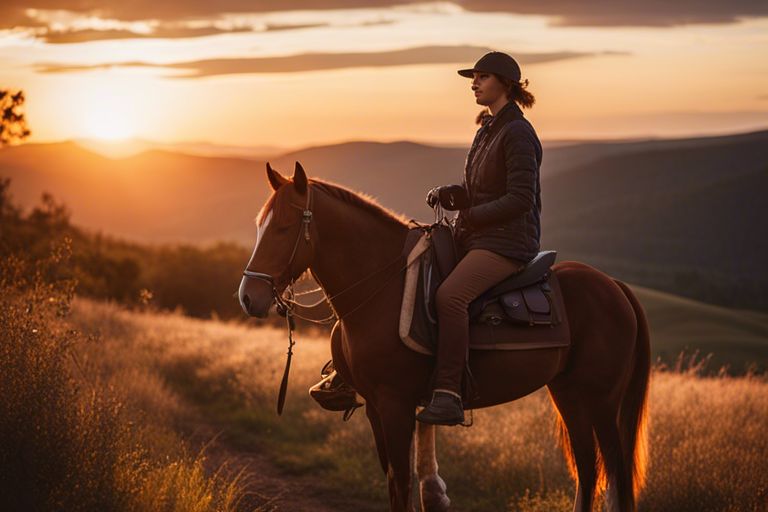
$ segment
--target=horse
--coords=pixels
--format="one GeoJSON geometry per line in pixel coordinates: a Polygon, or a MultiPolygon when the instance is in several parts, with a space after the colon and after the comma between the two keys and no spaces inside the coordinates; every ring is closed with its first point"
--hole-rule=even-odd
{"type": "MultiPolygon", "coordinates": [[[[331,334],[331,352],[337,372],[363,396],[381,467],[386,474],[391,512],[412,511],[411,494],[412,463],[416,461],[423,512],[446,511],[450,503],[444,482],[437,473],[433,426],[415,422],[415,412],[421,400],[429,396],[429,382],[435,359],[408,349],[399,338],[398,325],[404,282],[402,250],[409,227],[403,216],[386,209],[370,197],[326,180],[308,177],[298,160],[290,180],[266,164],[271,194],[257,216],[256,243],[237,292],[245,314],[263,319],[288,286],[308,270],[325,293],[338,320],[331,334]]],[[[637,497],[644,485],[647,462],[648,391],[650,374],[649,333],[645,313],[629,286],[586,264],[574,261],[562,261],[551,267],[559,279],[571,332],[571,344],[566,347],[512,351],[471,351],[469,363],[477,393],[467,404],[468,409],[488,407],[516,400],[546,385],[557,415],[558,440],[576,485],[573,512],[591,512],[596,493],[605,491],[605,502],[609,511],[634,512],[637,497]]]]}

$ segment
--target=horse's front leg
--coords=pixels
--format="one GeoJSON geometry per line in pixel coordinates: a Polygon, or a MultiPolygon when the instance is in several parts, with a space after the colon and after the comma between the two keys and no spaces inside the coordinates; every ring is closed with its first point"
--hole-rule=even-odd
{"type": "Polygon", "coordinates": [[[417,422],[416,451],[416,462],[420,491],[422,512],[443,512],[449,510],[450,500],[446,492],[446,484],[438,473],[438,464],[436,458],[436,449],[435,444],[436,426],[417,422]]]}
{"type": "Polygon", "coordinates": [[[370,402],[367,402],[365,407],[367,416],[373,433],[379,459],[383,471],[387,474],[388,468],[388,460],[383,428],[379,414],[370,402]]]}
{"type": "Polygon", "coordinates": [[[386,470],[389,486],[390,508],[391,512],[414,512],[410,502],[412,469],[411,460],[411,450],[415,425],[415,405],[405,404],[403,400],[395,395],[387,399],[378,401],[375,409],[380,413],[381,423],[386,450],[387,465],[386,470]]]}

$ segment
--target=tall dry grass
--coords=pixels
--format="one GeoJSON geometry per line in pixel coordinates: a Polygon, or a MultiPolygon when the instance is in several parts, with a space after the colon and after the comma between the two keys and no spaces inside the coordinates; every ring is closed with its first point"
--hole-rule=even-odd
{"type": "Polygon", "coordinates": [[[55,248],[48,258],[29,261],[12,256],[2,262],[0,284],[0,509],[10,511],[191,511],[234,510],[242,494],[237,480],[205,475],[203,453],[190,453],[167,421],[180,406],[178,400],[156,375],[145,369],[135,368],[128,371],[112,371],[111,366],[121,366],[112,359],[116,354],[103,354],[102,339],[95,333],[86,336],[69,321],[75,282],[58,277],[69,253],[67,244],[55,248]]]}
{"type": "MultiPolygon", "coordinates": [[[[141,314],[125,311],[116,306],[88,301],[75,301],[73,317],[82,331],[97,330],[109,341],[103,348],[121,355],[120,359],[139,361],[163,377],[166,386],[202,407],[213,421],[224,428],[228,441],[248,449],[258,446],[288,473],[316,475],[317,484],[339,496],[339,510],[381,510],[386,502],[385,477],[378,467],[372,436],[364,414],[357,413],[349,423],[343,423],[339,415],[322,410],[308,397],[307,388],[318,380],[320,367],[329,357],[328,340],[298,333],[287,403],[282,418],[274,412],[276,394],[284,362],[287,335],[284,330],[267,327],[255,329],[241,325],[190,319],[174,314],[141,314]],[[362,498],[371,505],[351,507],[343,501],[362,498]]],[[[647,485],[640,499],[640,511],[768,511],[768,383],[764,377],[753,375],[742,377],[701,377],[694,366],[669,370],[657,366],[652,375],[650,395],[650,461],[647,485]]],[[[440,428],[438,439],[440,471],[446,481],[456,510],[505,510],[536,511],[571,510],[574,487],[554,438],[554,412],[544,389],[513,403],[494,408],[475,411],[473,428],[440,428]]],[[[135,386],[144,386],[137,377],[135,386]]]]}

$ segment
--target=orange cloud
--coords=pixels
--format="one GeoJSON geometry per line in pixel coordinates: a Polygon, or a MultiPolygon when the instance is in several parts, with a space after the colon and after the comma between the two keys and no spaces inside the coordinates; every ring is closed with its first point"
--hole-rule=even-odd
{"type": "MultiPolygon", "coordinates": [[[[455,0],[455,4],[469,11],[555,16],[554,26],[673,26],[691,24],[733,23],[744,17],[768,17],[768,3],[764,0],[743,0],[736,2],[724,2],[720,0],[682,0],[666,2],[639,2],[632,0],[587,0],[576,2],[569,0],[556,0],[545,2],[538,0],[455,0]]],[[[355,8],[377,8],[420,3],[419,0],[328,0],[324,2],[313,0],[277,0],[254,2],[250,0],[219,0],[215,2],[204,0],[163,1],[145,0],[93,0],[89,1],[65,0],[4,0],[0,6],[0,28],[11,28],[17,26],[32,27],[41,25],[25,13],[29,9],[62,10],[123,20],[178,20],[196,17],[215,17],[224,13],[260,13],[274,11],[346,9],[355,8]]]]}
{"type": "MultiPolygon", "coordinates": [[[[464,46],[425,46],[419,47],[381,52],[333,53],[306,53],[287,56],[247,58],[223,58],[164,64],[155,64],[136,61],[85,65],[37,64],[35,70],[44,73],[54,73],[84,71],[120,67],[153,67],[177,70],[188,70],[188,74],[172,76],[176,78],[194,78],[230,74],[271,73],[285,73],[359,67],[376,67],[409,65],[413,64],[464,63],[473,61],[492,49],[486,47],[464,46]]],[[[558,52],[530,54],[515,52],[515,58],[522,64],[549,62],[600,54],[577,52],[558,52]]],[[[622,54],[622,52],[603,52],[607,54],[622,54]]]]}

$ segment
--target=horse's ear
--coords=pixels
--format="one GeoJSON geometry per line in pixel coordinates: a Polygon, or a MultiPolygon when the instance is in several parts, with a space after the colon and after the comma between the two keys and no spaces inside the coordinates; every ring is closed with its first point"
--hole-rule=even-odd
{"type": "Polygon", "coordinates": [[[271,168],[269,162],[266,162],[266,166],[267,176],[270,184],[273,190],[277,190],[283,185],[289,181],[288,179],[283,176],[278,172],[271,168]]]}
{"type": "Polygon", "coordinates": [[[306,193],[307,187],[307,177],[305,172],[303,168],[297,160],[295,163],[295,170],[293,178],[294,186],[298,192],[302,195],[306,193]]]}

